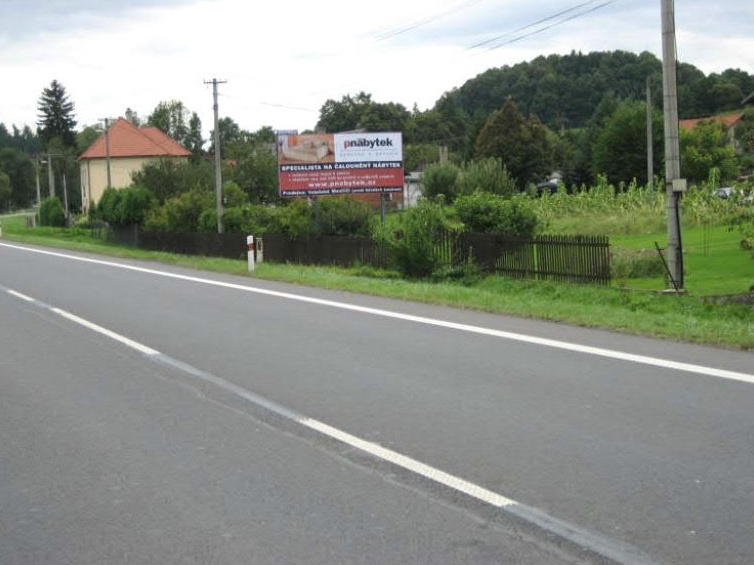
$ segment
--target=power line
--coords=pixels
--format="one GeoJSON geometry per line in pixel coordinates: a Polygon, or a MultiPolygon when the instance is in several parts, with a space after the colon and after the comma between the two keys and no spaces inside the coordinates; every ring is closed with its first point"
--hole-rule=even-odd
{"type": "Polygon", "coordinates": [[[319,109],[305,108],[301,107],[282,104],[262,102],[258,102],[259,105],[294,110],[306,112],[319,112],[319,109]]]}
{"type": "Polygon", "coordinates": [[[487,50],[493,50],[522,40],[538,34],[588,14],[605,7],[618,1],[619,0],[609,0],[589,9],[549,25],[531,32],[514,38],[508,41],[488,47],[487,50]]]}
{"type": "Polygon", "coordinates": [[[542,19],[535,22],[486,40],[473,45],[467,48],[469,50],[481,47],[487,45],[505,37],[507,37],[546,22],[566,14],[597,1],[598,0],[588,0],[577,5],[542,19]]]}
{"type": "MultiPolygon", "coordinates": [[[[219,97],[235,100],[250,102],[252,106],[263,106],[279,108],[307,112],[320,112],[316,109],[279,103],[270,103],[262,101],[249,101],[248,98],[239,96],[231,95],[223,93],[218,93],[219,97]]],[[[241,106],[248,107],[245,104],[241,106]]]]}
{"type": "Polygon", "coordinates": [[[479,3],[487,0],[467,0],[459,4],[444,11],[417,21],[411,24],[388,31],[380,35],[375,36],[376,41],[383,41],[433,22],[437,20],[479,3]]]}

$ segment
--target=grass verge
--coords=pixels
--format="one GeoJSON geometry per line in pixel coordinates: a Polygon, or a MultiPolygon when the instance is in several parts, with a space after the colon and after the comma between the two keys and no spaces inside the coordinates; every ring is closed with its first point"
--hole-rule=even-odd
{"type": "MultiPolygon", "coordinates": [[[[744,349],[754,349],[754,309],[743,305],[706,305],[694,296],[670,296],[648,291],[634,291],[561,283],[521,281],[492,276],[486,277],[468,286],[460,283],[432,283],[402,280],[388,273],[362,268],[343,269],[266,263],[259,266],[253,277],[258,278],[488,312],[551,320],[588,327],[604,328],[633,334],[667,338],[704,344],[744,349]]],[[[3,218],[4,237],[10,240],[61,248],[97,253],[124,258],[147,260],[192,268],[247,276],[245,262],[226,259],[184,256],[116,246],[93,238],[84,230],[25,229],[25,220],[3,218]]]]}

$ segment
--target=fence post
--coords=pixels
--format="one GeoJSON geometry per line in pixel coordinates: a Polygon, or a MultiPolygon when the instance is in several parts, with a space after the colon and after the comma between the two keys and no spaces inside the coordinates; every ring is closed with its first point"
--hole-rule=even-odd
{"type": "Polygon", "coordinates": [[[264,251],[263,240],[261,237],[257,237],[255,241],[255,260],[257,264],[263,263],[264,259],[264,251]]]}
{"type": "Polygon", "coordinates": [[[247,248],[248,272],[254,272],[255,268],[255,250],[254,235],[247,235],[247,248]]]}

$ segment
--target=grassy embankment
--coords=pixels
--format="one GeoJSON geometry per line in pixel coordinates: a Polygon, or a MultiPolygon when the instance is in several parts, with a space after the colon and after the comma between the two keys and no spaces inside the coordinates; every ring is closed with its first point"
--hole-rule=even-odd
{"type": "MultiPolygon", "coordinates": [[[[347,269],[268,264],[260,265],[253,277],[490,312],[518,315],[625,332],[744,349],[754,349],[754,308],[740,305],[714,305],[702,303],[699,296],[746,292],[754,280],[754,261],[749,254],[739,248],[737,234],[722,227],[707,228],[697,227],[684,230],[688,296],[667,296],[654,291],[666,287],[662,277],[616,281],[616,285],[627,285],[636,290],[547,282],[520,281],[490,276],[470,284],[444,282],[432,283],[401,280],[393,274],[366,268],[347,269]]],[[[4,239],[149,261],[247,276],[245,262],[217,258],[189,257],[117,246],[93,238],[88,231],[47,228],[27,229],[24,217],[1,218],[4,239]]],[[[611,238],[615,247],[626,249],[652,249],[655,239],[663,246],[664,233],[615,236],[611,238]]]]}

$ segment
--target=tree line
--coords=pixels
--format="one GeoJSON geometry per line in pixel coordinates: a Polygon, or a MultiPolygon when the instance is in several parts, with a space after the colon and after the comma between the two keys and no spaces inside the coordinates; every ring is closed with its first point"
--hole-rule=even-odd
{"type": "MultiPolygon", "coordinates": [[[[405,170],[425,170],[439,160],[438,146],[447,147],[456,166],[478,159],[496,159],[519,190],[542,181],[558,170],[567,186],[593,185],[598,175],[605,175],[612,183],[646,182],[646,111],[651,112],[654,132],[655,175],[662,175],[662,120],[661,63],[653,54],[612,51],[549,56],[489,70],[441,96],[431,109],[422,111],[393,102],[376,102],[370,93],[360,92],[323,102],[315,130],[327,132],[354,130],[403,132],[405,170]],[[653,90],[651,108],[645,108],[644,91],[647,79],[653,90]]],[[[73,104],[61,83],[55,80],[39,95],[37,128],[0,125],[0,209],[30,206],[36,199],[36,173],[43,196],[50,193],[48,182],[50,167],[58,195],[65,176],[70,210],[80,208],[80,189],[76,158],[103,132],[102,124],[78,125],[73,104]]],[[[178,100],[161,101],[145,119],[128,107],[123,115],[134,124],[157,126],[193,153],[186,168],[161,165],[148,170],[137,179],[155,193],[161,203],[180,192],[192,190],[209,191],[212,186],[211,164],[206,156],[214,150],[211,140],[203,137],[201,119],[178,100]]],[[[244,130],[230,117],[222,117],[218,123],[225,177],[237,185],[252,204],[278,201],[273,128],[266,127],[254,132],[244,130]]],[[[735,130],[741,154],[734,153],[722,128],[710,123],[682,136],[682,170],[691,181],[704,180],[713,168],[726,181],[754,169],[754,111],[747,110],[747,119],[735,130]]],[[[740,108],[741,100],[754,90],[754,76],[737,68],[707,75],[692,65],[682,62],[678,68],[679,106],[682,117],[700,117],[740,108]]]]}
{"type": "MultiPolygon", "coordinates": [[[[393,102],[379,103],[363,92],[324,102],[317,128],[330,132],[362,128],[371,131],[403,131],[406,166],[409,170],[423,169],[438,160],[436,145],[448,146],[456,163],[487,157],[500,157],[522,187],[545,180],[548,171],[559,170],[568,186],[592,185],[601,173],[614,182],[646,181],[646,116],[645,91],[648,80],[652,93],[650,112],[653,118],[655,175],[662,175],[663,140],[662,113],[662,62],[652,54],[612,51],[549,56],[486,71],[457,88],[443,94],[433,107],[425,111],[411,110],[393,102]]],[[[754,90],[754,76],[737,68],[707,75],[689,63],[678,64],[678,87],[681,118],[710,116],[732,110],[742,110],[741,101],[754,90]]],[[[705,125],[698,131],[683,134],[684,158],[691,181],[704,180],[712,167],[720,170],[723,178],[729,180],[752,169],[754,158],[749,145],[743,145],[744,154],[736,157],[719,126],[705,125]]]]}

